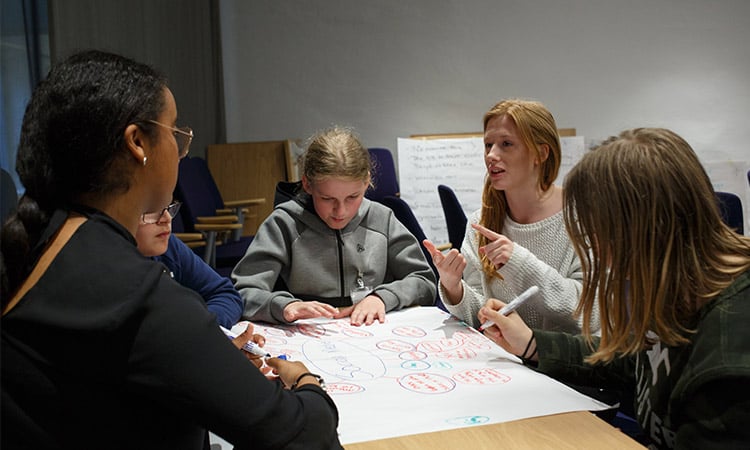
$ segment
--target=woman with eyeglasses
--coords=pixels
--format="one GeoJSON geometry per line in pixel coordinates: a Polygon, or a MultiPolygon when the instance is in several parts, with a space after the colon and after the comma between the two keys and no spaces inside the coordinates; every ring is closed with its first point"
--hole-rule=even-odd
{"type": "Polygon", "coordinates": [[[142,254],[162,263],[168,268],[173,278],[181,284],[199,293],[204,300],[209,311],[216,315],[216,320],[219,325],[230,328],[240,320],[244,303],[238,292],[228,278],[220,276],[180,239],[171,234],[172,220],[178,213],[181,203],[175,202],[157,212],[143,214],[135,237],[137,242],[138,248],[142,254]]]}
{"type": "Polygon", "coordinates": [[[177,126],[177,106],[164,78],[150,67],[111,53],[85,50],[55,65],[33,94],[23,120],[16,168],[26,191],[16,211],[2,227],[0,381],[2,389],[0,447],[44,449],[203,449],[208,429],[238,448],[341,448],[337,434],[338,414],[334,403],[321,386],[321,379],[299,362],[270,358],[265,361],[279,377],[271,381],[224,336],[199,295],[173,280],[164,267],[139,253],[135,237],[144,212],[162,211],[171,198],[176,182],[179,158],[187,153],[190,140],[177,126]]]}

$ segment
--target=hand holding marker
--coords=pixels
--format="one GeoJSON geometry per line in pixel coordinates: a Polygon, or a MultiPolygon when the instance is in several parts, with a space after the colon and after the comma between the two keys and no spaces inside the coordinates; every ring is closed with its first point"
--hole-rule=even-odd
{"type": "MultiPolygon", "coordinates": [[[[265,352],[262,348],[252,341],[248,341],[243,345],[242,349],[254,355],[261,357],[271,357],[270,353],[265,352]]],[[[238,335],[230,330],[220,326],[225,335],[231,339],[235,339],[238,335]]]]}
{"type": "MultiPolygon", "coordinates": [[[[519,295],[509,303],[504,306],[500,311],[500,314],[507,316],[520,306],[520,305],[539,292],[539,288],[536,286],[532,286],[519,295]]],[[[479,331],[483,331],[488,328],[496,324],[491,320],[484,323],[479,327],[479,331]]]]}

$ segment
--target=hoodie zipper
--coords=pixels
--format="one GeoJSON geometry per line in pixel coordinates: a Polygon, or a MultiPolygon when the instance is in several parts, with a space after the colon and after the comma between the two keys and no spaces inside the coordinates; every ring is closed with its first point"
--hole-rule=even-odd
{"type": "Polygon", "coordinates": [[[340,296],[343,300],[347,295],[345,288],[344,270],[343,263],[343,251],[344,243],[339,229],[334,232],[336,233],[338,252],[339,273],[340,279],[340,296]]]}

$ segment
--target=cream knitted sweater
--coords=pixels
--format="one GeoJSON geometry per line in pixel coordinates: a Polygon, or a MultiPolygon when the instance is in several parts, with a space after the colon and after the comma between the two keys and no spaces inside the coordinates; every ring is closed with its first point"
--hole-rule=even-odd
{"type": "MultiPolygon", "coordinates": [[[[478,235],[469,224],[479,222],[480,211],[475,211],[470,217],[461,251],[467,262],[463,277],[463,297],[457,305],[449,305],[445,299],[445,291],[440,284],[440,296],[449,312],[474,327],[479,327],[477,313],[488,297],[508,302],[532,285],[538,285],[540,293],[516,309],[529,327],[577,333],[581,330],[581,320],[573,317],[573,312],[577,304],[582,288],[582,278],[581,265],[565,230],[562,211],[548,218],[532,224],[520,224],[507,217],[502,233],[514,242],[513,252],[507,264],[498,270],[503,280],[495,278],[488,280],[482,270],[478,252],[478,235]]],[[[598,331],[600,327],[598,309],[593,313],[592,331],[598,331]]]]}

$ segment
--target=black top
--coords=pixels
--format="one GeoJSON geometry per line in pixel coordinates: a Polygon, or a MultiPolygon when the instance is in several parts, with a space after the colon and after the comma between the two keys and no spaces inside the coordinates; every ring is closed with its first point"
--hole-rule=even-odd
{"type": "Polygon", "coordinates": [[[283,389],[281,383],[267,380],[223,335],[198,294],[177,284],[162,265],[140,255],[133,236],[119,224],[99,213],[93,213],[62,249],[40,280],[2,320],[2,438],[0,448],[201,449],[206,428],[240,448],[341,448],[337,435],[338,414],[333,402],[321,388],[308,384],[293,392],[283,389]]]}

